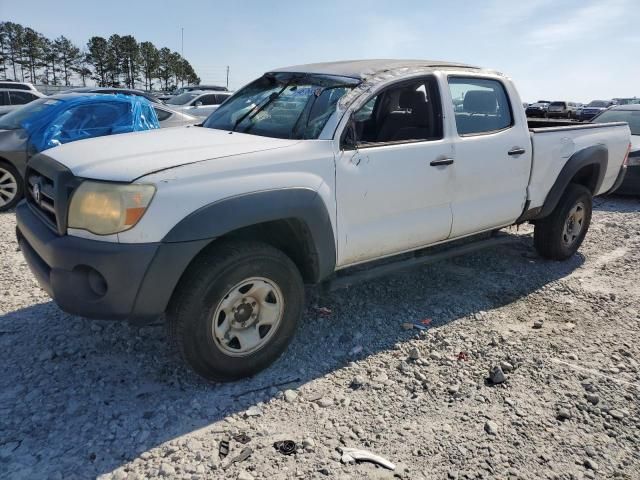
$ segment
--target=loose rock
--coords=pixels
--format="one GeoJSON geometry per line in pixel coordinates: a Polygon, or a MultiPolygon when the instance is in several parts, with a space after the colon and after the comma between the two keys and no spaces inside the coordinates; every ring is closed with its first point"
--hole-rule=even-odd
{"type": "Polygon", "coordinates": [[[499,366],[495,366],[490,369],[489,376],[491,383],[496,384],[500,384],[506,381],[506,377],[501,367],[499,366]]]}

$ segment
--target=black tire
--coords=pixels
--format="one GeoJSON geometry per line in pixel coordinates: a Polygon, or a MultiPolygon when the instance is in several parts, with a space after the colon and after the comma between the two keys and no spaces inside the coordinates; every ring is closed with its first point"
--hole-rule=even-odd
{"type": "MultiPolygon", "coordinates": [[[[167,313],[169,333],[183,358],[198,374],[211,381],[230,381],[254,375],[271,364],[283,353],[293,336],[304,309],[304,285],[300,273],[291,259],[279,250],[264,243],[243,241],[224,241],[214,244],[197,258],[184,274],[172,298],[167,313]],[[234,289],[244,281],[251,280],[257,277],[267,280],[277,287],[280,304],[279,322],[273,333],[270,327],[264,336],[257,326],[258,335],[265,343],[255,351],[238,356],[234,351],[233,341],[241,348],[239,338],[235,338],[225,346],[214,334],[214,329],[220,326],[220,318],[227,316],[222,310],[218,316],[218,326],[214,326],[214,317],[223,303],[242,289],[234,289]]],[[[243,297],[241,306],[234,311],[245,313],[244,305],[252,313],[251,307],[243,297]]],[[[229,323],[237,322],[238,315],[228,317],[229,323]]],[[[257,325],[260,321],[258,316],[253,322],[257,325]]],[[[242,323],[241,330],[247,330],[242,323]]]]}
{"type": "Polygon", "coordinates": [[[22,198],[24,194],[24,181],[15,166],[7,162],[0,160],[0,212],[3,212],[12,209],[22,198]],[[9,189],[8,185],[11,185],[15,183],[15,187],[9,189]]]}
{"type": "Polygon", "coordinates": [[[583,241],[589,228],[592,212],[592,195],[589,189],[581,185],[575,184],[570,184],[560,199],[556,207],[549,216],[536,222],[534,232],[534,245],[539,254],[546,258],[556,260],[564,260],[575,254],[583,241]],[[582,218],[581,222],[575,221],[582,210],[582,218]],[[579,230],[574,229],[579,225],[579,230]],[[568,227],[565,233],[565,226],[568,227]],[[573,216],[573,220],[569,216],[573,216]]]}

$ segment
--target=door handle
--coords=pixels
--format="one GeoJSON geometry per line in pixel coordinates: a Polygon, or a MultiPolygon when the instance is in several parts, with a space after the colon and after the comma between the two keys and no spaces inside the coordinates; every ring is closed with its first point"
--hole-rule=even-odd
{"type": "Polygon", "coordinates": [[[454,163],[454,159],[450,158],[439,158],[430,162],[430,166],[445,166],[450,165],[454,163]]]}
{"type": "Polygon", "coordinates": [[[512,156],[516,155],[520,155],[526,153],[526,149],[520,147],[516,147],[508,151],[508,155],[512,156]]]}

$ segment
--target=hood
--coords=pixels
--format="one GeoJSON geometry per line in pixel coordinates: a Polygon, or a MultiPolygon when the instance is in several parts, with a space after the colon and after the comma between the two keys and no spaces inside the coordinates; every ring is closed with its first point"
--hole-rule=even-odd
{"type": "Polygon", "coordinates": [[[69,168],[76,176],[93,179],[129,182],[147,174],[179,166],[202,161],[267,150],[287,147],[299,141],[258,136],[199,127],[177,127],[172,128],[107,136],[73,142],[43,152],[44,154],[69,168]]]}

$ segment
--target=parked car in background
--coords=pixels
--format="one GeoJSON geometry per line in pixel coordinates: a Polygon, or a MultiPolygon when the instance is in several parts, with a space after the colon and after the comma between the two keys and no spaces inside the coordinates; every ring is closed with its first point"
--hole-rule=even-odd
{"type": "Polygon", "coordinates": [[[118,94],[138,96],[145,98],[153,103],[158,103],[162,104],[163,102],[155,96],[147,92],[141,90],[121,88],[103,87],[79,87],[81,88],[76,88],[63,92],[63,94],[70,93],[85,93],[108,94],[118,94]]]}
{"type": "Polygon", "coordinates": [[[177,88],[172,92],[168,94],[157,95],[159,99],[165,101],[180,94],[192,91],[228,91],[228,87],[213,85],[190,85],[177,88]]]}
{"type": "Polygon", "coordinates": [[[39,98],[45,97],[45,95],[35,90],[18,90],[14,89],[0,88],[0,116],[1,116],[21,106],[39,98]]]}
{"type": "Polygon", "coordinates": [[[580,119],[583,121],[590,120],[594,117],[613,105],[613,102],[609,100],[594,100],[582,108],[580,119]]]}
{"type": "Polygon", "coordinates": [[[547,112],[550,102],[535,102],[527,107],[525,110],[527,117],[542,117],[542,118],[546,117],[547,112]]]}
{"type": "Polygon", "coordinates": [[[232,92],[215,92],[191,91],[186,92],[167,100],[166,104],[176,111],[180,111],[194,116],[203,117],[207,117],[216,109],[228,98],[232,95],[232,92]]]}
{"type": "Polygon", "coordinates": [[[613,106],[593,118],[592,123],[623,122],[628,123],[631,133],[631,143],[627,166],[627,172],[621,185],[615,191],[615,193],[634,195],[640,195],[640,104],[623,104],[625,105],[613,106]]]}
{"type": "MultiPolygon", "coordinates": [[[[57,145],[88,138],[158,128],[158,121],[152,104],[141,97],[114,95],[58,94],[36,100],[9,113],[0,118],[0,211],[5,211],[13,207],[24,195],[24,178],[28,159],[39,152],[57,145]]],[[[52,195],[44,191],[42,195],[52,195]]]]}
{"type": "Polygon", "coordinates": [[[202,122],[203,118],[193,116],[186,113],[174,110],[165,105],[153,104],[153,107],[157,115],[160,126],[162,128],[176,127],[194,125],[202,122]]]}
{"type": "Polygon", "coordinates": [[[40,93],[33,84],[26,82],[21,82],[9,80],[0,80],[0,90],[5,88],[15,90],[23,90],[40,93]]]}
{"type": "Polygon", "coordinates": [[[616,98],[612,99],[612,102],[616,105],[627,105],[640,104],[640,98],[636,97],[631,97],[633,98],[628,97],[630,98],[616,98]]]}
{"type": "Polygon", "coordinates": [[[360,60],[295,66],[272,70],[244,87],[209,116],[201,127],[120,136],[117,142],[105,137],[64,145],[34,157],[29,161],[28,184],[56,185],[53,211],[45,210],[31,191],[16,210],[17,236],[22,253],[39,283],[64,311],[85,317],[125,320],[140,325],[166,315],[168,329],[185,361],[199,374],[213,381],[227,381],[253,375],[278,359],[290,341],[304,312],[305,284],[335,288],[425,262],[432,258],[424,249],[440,245],[439,255],[452,256],[491,244],[490,231],[529,221],[534,223],[533,244],[544,259],[566,260],[577,252],[590,226],[593,197],[611,190],[623,174],[630,132],[626,123],[529,128],[517,89],[508,77],[491,70],[452,63],[412,60],[360,60]]]}
{"type": "Polygon", "coordinates": [[[577,118],[577,114],[578,104],[573,102],[561,101],[554,101],[549,104],[547,111],[547,118],[566,118],[568,119],[577,118]]]}

